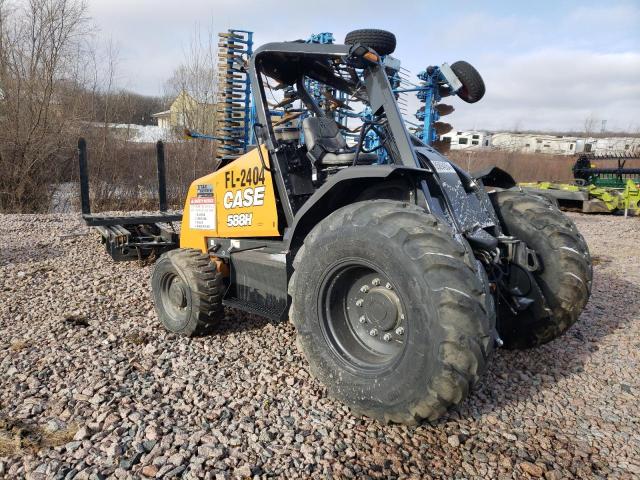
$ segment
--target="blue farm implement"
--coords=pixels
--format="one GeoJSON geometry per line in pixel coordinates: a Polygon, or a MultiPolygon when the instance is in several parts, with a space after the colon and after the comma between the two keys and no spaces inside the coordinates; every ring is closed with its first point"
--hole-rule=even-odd
{"type": "Polygon", "coordinates": [[[250,81],[245,66],[253,52],[253,33],[245,30],[231,29],[219,34],[218,53],[218,96],[216,126],[214,138],[217,142],[217,156],[219,160],[228,155],[236,156],[245,153],[249,144],[251,127],[251,90],[250,81]]]}
{"type": "MultiPolygon", "coordinates": [[[[381,43],[378,47],[388,79],[402,111],[406,125],[421,141],[440,150],[446,150],[448,146],[439,142],[439,137],[452,129],[451,125],[441,122],[440,118],[454,111],[452,106],[440,103],[443,97],[457,95],[466,102],[473,103],[481,99],[485,90],[484,84],[478,72],[467,62],[459,61],[450,65],[430,66],[417,75],[417,80],[411,81],[407,70],[402,67],[400,60],[391,56],[385,49],[389,46],[381,43]],[[420,105],[415,115],[415,120],[407,118],[405,94],[415,94],[420,105]]],[[[247,63],[253,51],[253,32],[239,29],[231,29],[219,34],[218,71],[218,101],[215,133],[211,135],[187,130],[188,137],[217,141],[217,159],[223,163],[246,152],[253,139],[253,127],[256,121],[250,82],[246,70],[247,63]]],[[[305,85],[310,95],[319,106],[337,122],[345,137],[362,142],[366,151],[377,152],[379,159],[378,163],[387,163],[388,159],[375,126],[369,126],[364,133],[359,129],[349,128],[354,123],[367,122],[373,117],[372,112],[356,98],[348,98],[343,92],[307,78],[305,85]]],[[[293,104],[298,100],[294,87],[290,85],[275,85],[270,91],[272,97],[269,102],[275,133],[279,138],[297,139],[304,143],[304,133],[301,127],[302,122],[308,114],[293,104]]],[[[336,42],[331,31],[309,35],[305,43],[330,45],[336,42]]],[[[355,43],[369,39],[365,37],[349,39],[355,43]]]]}

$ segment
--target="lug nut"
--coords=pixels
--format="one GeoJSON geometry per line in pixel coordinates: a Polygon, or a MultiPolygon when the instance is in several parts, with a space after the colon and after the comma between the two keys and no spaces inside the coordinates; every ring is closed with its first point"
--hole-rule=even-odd
{"type": "Polygon", "coordinates": [[[383,336],[383,340],[387,342],[390,342],[392,339],[392,335],[388,333],[387,333],[383,336]]]}
{"type": "Polygon", "coordinates": [[[395,332],[396,334],[400,336],[404,334],[404,328],[402,327],[398,327],[395,332]]]}
{"type": "Polygon", "coordinates": [[[379,286],[381,283],[380,279],[379,278],[375,278],[372,280],[372,284],[375,286],[379,286]]]}
{"type": "Polygon", "coordinates": [[[357,305],[355,306],[361,307],[363,304],[363,299],[357,299],[355,303],[357,305]]]}
{"type": "Polygon", "coordinates": [[[366,321],[366,317],[363,315],[359,317],[359,323],[364,324],[366,321]]]}
{"type": "Polygon", "coordinates": [[[367,293],[369,291],[369,287],[367,285],[363,285],[360,290],[363,293],[367,293]]]}
{"type": "Polygon", "coordinates": [[[392,285],[390,283],[386,283],[385,287],[388,289],[392,289],[392,285]]]}
{"type": "Polygon", "coordinates": [[[371,329],[369,333],[370,335],[370,336],[374,337],[377,336],[378,332],[378,330],[374,328],[375,329],[371,329]]]}

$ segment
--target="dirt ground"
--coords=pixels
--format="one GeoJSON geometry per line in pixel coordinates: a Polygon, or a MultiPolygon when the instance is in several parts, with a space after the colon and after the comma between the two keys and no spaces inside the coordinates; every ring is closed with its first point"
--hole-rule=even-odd
{"type": "Polygon", "coordinates": [[[298,477],[345,478],[639,478],[640,468],[640,218],[570,214],[586,238],[595,262],[593,296],[577,324],[563,337],[533,351],[498,351],[483,382],[461,406],[436,423],[412,427],[383,425],[350,414],[347,408],[328,397],[322,385],[310,376],[304,358],[295,347],[293,326],[231,311],[211,336],[197,339],[180,338],[164,331],[156,319],[149,291],[150,265],[111,262],[94,232],[88,232],[77,215],[0,215],[0,477],[9,478],[193,478],[298,477]]]}

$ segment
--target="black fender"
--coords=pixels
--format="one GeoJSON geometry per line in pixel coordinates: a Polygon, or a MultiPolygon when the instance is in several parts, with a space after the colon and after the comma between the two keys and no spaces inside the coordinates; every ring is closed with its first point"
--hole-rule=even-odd
{"type": "Polygon", "coordinates": [[[507,189],[515,187],[516,183],[513,177],[507,172],[497,167],[493,166],[494,167],[489,167],[473,173],[470,175],[477,180],[481,180],[484,186],[502,188],[507,189]]]}
{"type": "Polygon", "coordinates": [[[296,213],[291,227],[286,230],[283,238],[289,250],[294,252],[301,245],[305,237],[317,223],[336,210],[357,200],[366,188],[392,181],[396,186],[399,179],[406,179],[410,188],[415,189],[418,182],[433,174],[426,169],[408,167],[394,164],[395,165],[378,165],[356,166],[346,168],[331,176],[327,180],[303,205],[296,213]]]}

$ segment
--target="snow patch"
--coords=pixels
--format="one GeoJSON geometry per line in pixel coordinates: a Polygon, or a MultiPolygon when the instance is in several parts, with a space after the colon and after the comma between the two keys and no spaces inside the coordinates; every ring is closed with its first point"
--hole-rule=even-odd
{"type": "Polygon", "coordinates": [[[156,125],[119,124],[117,123],[113,123],[108,126],[118,130],[122,130],[127,140],[137,143],[154,143],[160,140],[167,141],[171,136],[171,131],[156,125]]]}

